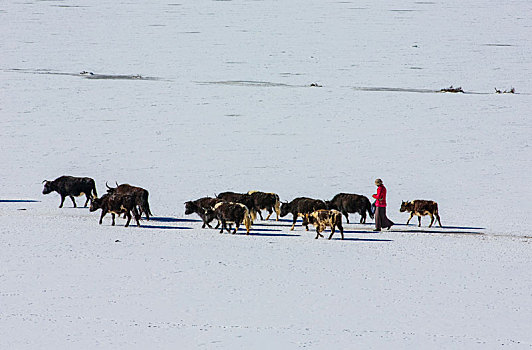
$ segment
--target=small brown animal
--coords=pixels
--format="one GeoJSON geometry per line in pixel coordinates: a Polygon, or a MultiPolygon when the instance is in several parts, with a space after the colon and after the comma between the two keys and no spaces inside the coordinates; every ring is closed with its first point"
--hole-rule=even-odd
{"type": "Polygon", "coordinates": [[[249,191],[248,193],[252,198],[254,202],[253,210],[260,215],[261,220],[264,220],[262,216],[261,211],[263,209],[267,210],[269,214],[268,215],[265,220],[268,220],[275,210],[277,217],[276,221],[279,221],[280,209],[280,203],[279,196],[274,193],[267,193],[259,191],[249,191]]]}
{"type": "Polygon", "coordinates": [[[343,229],[342,222],[342,215],[339,211],[335,210],[320,209],[308,214],[308,222],[314,225],[316,229],[317,234],[315,238],[316,240],[319,237],[325,237],[320,233],[325,230],[327,226],[331,227],[331,233],[328,239],[330,240],[335,232],[335,229],[337,226],[341,234],[342,240],[344,239],[343,229]]]}
{"type": "Polygon", "coordinates": [[[438,205],[435,201],[425,200],[415,200],[411,201],[403,201],[400,208],[400,212],[410,211],[410,216],[406,224],[408,225],[410,221],[414,215],[418,216],[418,220],[419,222],[418,227],[421,227],[421,216],[430,215],[431,219],[431,223],[429,224],[429,228],[434,224],[434,215],[438,222],[440,227],[442,227],[441,223],[438,209],[438,205]]]}
{"type": "Polygon", "coordinates": [[[224,229],[231,233],[231,224],[234,223],[236,227],[232,233],[235,234],[239,228],[240,224],[244,223],[246,230],[246,234],[249,234],[252,222],[250,212],[248,208],[244,204],[238,203],[227,202],[223,201],[225,202],[220,202],[214,205],[214,210],[208,209],[206,211],[206,215],[210,217],[214,216],[216,218],[220,221],[222,227],[219,233],[223,233],[224,229]]]}
{"type": "Polygon", "coordinates": [[[131,195],[133,196],[136,202],[140,215],[145,214],[147,220],[149,221],[150,216],[152,216],[148,200],[149,192],[145,189],[127,184],[120,184],[116,183],[117,187],[113,188],[109,187],[106,182],[107,192],[108,194],[131,195]]]}
{"type": "MultiPolygon", "coordinates": [[[[214,210],[214,205],[220,202],[225,201],[217,198],[204,197],[194,201],[189,201],[185,202],[185,216],[190,214],[195,213],[199,215],[203,222],[202,228],[208,227],[211,228],[210,222],[215,218],[214,215],[207,215],[207,210],[210,209],[214,210]]],[[[215,227],[218,228],[218,226],[215,227]]]]}
{"type": "Polygon", "coordinates": [[[93,212],[101,208],[102,211],[99,222],[99,224],[102,224],[103,218],[107,213],[111,213],[112,219],[112,226],[115,226],[115,215],[125,214],[127,221],[124,227],[128,227],[132,217],[130,212],[132,212],[138,226],[140,226],[140,214],[137,209],[137,204],[135,196],[131,194],[120,194],[116,193],[112,194],[107,193],[100,198],[93,198],[90,205],[90,212],[93,212]]]}

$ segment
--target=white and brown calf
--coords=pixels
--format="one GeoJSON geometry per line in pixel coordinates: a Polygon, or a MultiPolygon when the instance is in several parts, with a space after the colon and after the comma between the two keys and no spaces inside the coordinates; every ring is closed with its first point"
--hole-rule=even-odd
{"type": "Polygon", "coordinates": [[[336,210],[332,210],[320,209],[308,214],[308,222],[314,225],[316,229],[317,234],[315,238],[316,240],[319,236],[324,237],[321,233],[325,230],[328,225],[331,229],[331,233],[328,239],[331,239],[335,231],[336,226],[339,229],[342,239],[344,239],[343,229],[342,222],[342,214],[336,210]]]}
{"type": "Polygon", "coordinates": [[[400,208],[400,212],[410,212],[410,216],[407,221],[406,225],[408,225],[413,216],[417,216],[419,221],[418,227],[422,226],[421,225],[421,217],[427,215],[431,216],[431,221],[429,225],[429,229],[433,225],[435,218],[436,218],[440,227],[442,227],[439,214],[438,205],[435,201],[427,200],[414,200],[412,201],[403,201],[400,208]]]}

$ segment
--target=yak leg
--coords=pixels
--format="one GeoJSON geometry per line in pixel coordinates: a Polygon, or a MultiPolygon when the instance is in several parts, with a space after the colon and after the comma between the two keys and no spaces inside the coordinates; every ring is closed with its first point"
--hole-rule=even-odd
{"type": "Polygon", "coordinates": [[[429,213],[430,217],[431,217],[431,221],[429,225],[429,228],[432,227],[433,224],[435,219],[433,214],[431,213],[429,213]]]}
{"type": "Polygon", "coordinates": [[[133,215],[136,221],[138,227],[139,226],[140,228],[140,223],[139,221],[141,217],[141,216],[138,212],[137,208],[135,207],[133,207],[133,215]]]}
{"type": "Polygon", "coordinates": [[[204,215],[200,215],[201,220],[202,218],[203,223],[201,228],[204,229],[205,229],[207,225],[210,229],[211,228],[213,227],[211,226],[210,225],[207,221],[207,217],[204,215]]]}
{"type": "Polygon", "coordinates": [[[440,227],[442,227],[439,214],[440,213],[436,212],[435,215],[440,227]]]}
{"type": "Polygon", "coordinates": [[[264,221],[263,217],[261,213],[261,212],[260,208],[258,211],[257,209],[257,213],[258,213],[261,220],[262,221],[264,221]]]}
{"type": "Polygon", "coordinates": [[[421,215],[418,215],[418,223],[419,221],[418,227],[421,227],[421,215]]]}
{"type": "Polygon", "coordinates": [[[102,209],[101,218],[100,216],[99,224],[101,225],[103,221],[103,219],[107,212],[106,211],[102,209]]]}
{"type": "Polygon", "coordinates": [[[84,205],[84,207],[88,207],[87,206],[91,198],[90,194],[85,194],[86,196],[86,201],[84,205]]]}
{"type": "Polygon", "coordinates": [[[212,218],[209,222],[208,220],[209,220],[206,215],[200,215],[201,219],[202,217],[203,223],[202,228],[206,228],[206,226],[207,226],[212,229],[213,228],[210,224],[210,223],[213,219],[212,218]]]}
{"type": "Polygon", "coordinates": [[[337,226],[341,234],[341,239],[343,240],[344,238],[343,227],[341,222],[337,224],[337,226]]]}
{"type": "Polygon", "coordinates": [[[220,233],[223,233],[224,228],[226,228],[226,224],[224,219],[221,219],[221,221],[220,219],[216,228],[218,228],[219,224],[220,226],[220,220],[221,222],[221,228],[220,233]]]}
{"type": "Polygon", "coordinates": [[[235,226],[235,228],[233,234],[237,234],[236,233],[239,227],[239,225],[236,221],[235,226]]]}
{"type": "Polygon", "coordinates": [[[74,197],[70,195],[71,196],[69,196],[73,204],[74,208],[78,207],[77,206],[75,202],[75,201],[74,197]]]}
{"type": "Polygon", "coordinates": [[[335,232],[335,225],[333,225],[335,224],[331,225],[331,233],[328,239],[331,240],[332,237],[335,232]]]}
{"type": "Polygon", "coordinates": [[[308,225],[309,223],[308,218],[308,214],[305,214],[303,217],[302,227],[303,226],[305,226],[307,232],[308,231],[309,231],[308,225]]]}
{"type": "Polygon", "coordinates": [[[128,227],[132,217],[131,218],[131,214],[129,210],[127,210],[124,215],[127,217],[127,221],[126,222],[125,227],[128,227]]]}
{"type": "Polygon", "coordinates": [[[296,214],[293,214],[293,223],[290,230],[293,231],[298,217],[296,214]]]}
{"type": "Polygon", "coordinates": [[[349,223],[350,223],[349,220],[349,214],[348,212],[344,210],[343,212],[342,210],[342,214],[346,217],[346,222],[349,223]]]}
{"type": "Polygon", "coordinates": [[[360,213],[361,217],[360,221],[361,225],[363,222],[365,225],[366,221],[366,210],[365,210],[361,212],[360,213]]]}
{"type": "Polygon", "coordinates": [[[112,226],[115,226],[115,213],[111,213],[112,217],[112,226]]]}
{"type": "Polygon", "coordinates": [[[273,213],[273,211],[271,207],[269,208],[267,208],[267,209],[269,213],[266,218],[266,221],[269,220],[270,217],[273,213]]]}
{"type": "Polygon", "coordinates": [[[406,225],[408,225],[410,221],[413,217],[414,216],[414,212],[411,212],[410,215],[409,219],[407,221],[406,225]]]}
{"type": "Polygon", "coordinates": [[[61,200],[59,208],[62,208],[63,206],[64,201],[66,197],[62,195],[61,196],[61,200]]]}
{"type": "Polygon", "coordinates": [[[325,237],[320,233],[320,227],[318,226],[317,225],[316,230],[317,234],[315,238],[316,239],[321,236],[321,237],[325,237]]]}

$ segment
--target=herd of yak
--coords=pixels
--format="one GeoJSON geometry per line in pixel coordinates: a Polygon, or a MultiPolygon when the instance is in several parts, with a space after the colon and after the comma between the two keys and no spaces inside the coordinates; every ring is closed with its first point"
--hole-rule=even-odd
{"type": "MultiPolygon", "coordinates": [[[[211,227],[211,221],[217,220],[216,229],[221,226],[220,233],[224,231],[235,233],[243,222],[248,235],[252,224],[257,215],[263,220],[261,211],[265,209],[268,213],[266,220],[275,212],[277,221],[288,214],[292,214],[293,220],[291,230],[294,229],[298,217],[302,217],[303,224],[308,232],[309,223],[315,226],[317,234],[315,238],[323,237],[322,233],[327,227],[331,228],[330,240],[338,227],[343,240],[342,214],[349,224],[349,213],[357,213],[361,216],[360,223],[365,223],[367,214],[374,219],[375,209],[368,198],[362,195],[346,193],[340,193],[334,196],[332,200],[326,201],[304,197],[298,197],[289,202],[281,203],[278,194],[255,191],[250,191],[246,193],[225,192],[218,194],[215,198],[207,197],[185,202],[185,214],[189,215],[195,213],[203,220],[202,228],[211,227]],[[231,224],[235,225],[234,231],[231,224]]],[[[112,219],[112,225],[115,225],[115,215],[124,215],[127,219],[125,226],[129,226],[133,214],[138,227],[143,213],[148,221],[151,213],[148,201],[148,191],[142,188],[125,184],[109,187],[106,182],[107,193],[98,199],[95,182],[92,178],[83,177],[62,176],[52,181],[44,180],[43,195],[56,191],[61,197],[60,209],[67,195],[71,199],[74,207],[77,207],[74,197],[86,195],[85,208],[90,200],[90,211],[102,210],[99,222],[101,224],[104,217],[107,213],[111,213],[112,219]]],[[[433,201],[421,200],[402,202],[400,212],[411,212],[407,225],[414,215],[418,216],[419,226],[421,226],[421,216],[430,215],[431,219],[430,228],[436,218],[441,226],[437,203],[433,201]]]]}

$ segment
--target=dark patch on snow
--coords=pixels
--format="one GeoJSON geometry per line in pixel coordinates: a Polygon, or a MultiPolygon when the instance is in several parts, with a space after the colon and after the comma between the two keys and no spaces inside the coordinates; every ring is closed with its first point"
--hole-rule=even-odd
{"type": "Polygon", "coordinates": [[[483,44],[483,46],[502,47],[512,47],[515,45],[509,44],[493,43],[486,43],[488,44],[483,44]]]}
{"type": "Polygon", "coordinates": [[[191,227],[181,227],[171,226],[153,225],[144,225],[144,224],[137,228],[159,229],[163,229],[178,230],[187,230],[194,229],[191,227]]]}
{"type": "Polygon", "coordinates": [[[60,75],[61,76],[71,76],[82,77],[87,79],[100,80],[162,80],[157,77],[151,77],[143,76],[139,74],[133,75],[109,74],[99,74],[88,71],[82,71],[78,73],[62,72],[46,69],[24,69],[14,68],[7,71],[31,74],[60,75]]]}
{"type": "MultiPolygon", "coordinates": [[[[336,237],[335,239],[334,237],[330,240],[349,241],[368,242],[393,242],[393,240],[389,239],[376,239],[370,238],[347,238],[347,237],[342,240],[340,237],[336,237]]],[[[346,231],[343,232],[346,233],[346,231]]]]}
{"type": "Polygon", "coordinates": [[[198,84],[205,85],[221,85],[234,86],[255,87],[300,87],[300,86],[281,83],[270,82],[264,81],[239,80],[238,80],[230,80],[226,81],[219,81],[197,82],[198,84]]]}
{"type": "Polygon", "coordinates": [[[173,217],[150,217],[150,221],[161,222],[202,222],[202,220],[198,219],[177,218],[173,217]]]}

